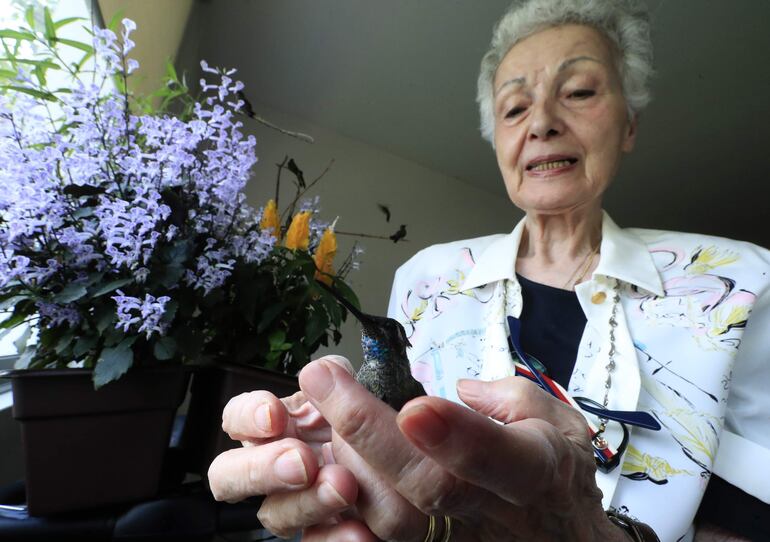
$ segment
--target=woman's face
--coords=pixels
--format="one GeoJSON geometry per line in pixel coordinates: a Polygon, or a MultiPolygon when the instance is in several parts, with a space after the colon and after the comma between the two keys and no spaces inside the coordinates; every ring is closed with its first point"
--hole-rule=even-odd
{"type": "Polygon", "coordinates": [[[494,84],[495,144],[497,159],[509,196],[515,205],[527,212],[557,214],[587,206],[600,205],[601,196],[617,171],[622,153],[632,150],[635,137],[635,121],[629,120],[611,43],[600,33],[591,27],[570,24],[541,31],[517,43],[505,56],[497,71],[494,84]]]}

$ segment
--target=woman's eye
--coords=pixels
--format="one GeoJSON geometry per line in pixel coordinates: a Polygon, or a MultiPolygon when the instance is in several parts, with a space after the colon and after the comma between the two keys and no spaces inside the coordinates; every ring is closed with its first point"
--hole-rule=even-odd
{"type": "Polygon", "coordinates": [[[583,99],[594,96],[596,91],[589,89],[580,89],[572,92],[567,96],[571,98],[583,99]]]}
{"type": "Polygon", "coordinates": [[[511,109],[505,114],[505,118],[511,118],[515,117],[525,110],[524,109],[523,107],[515,107],[511,109]]]}

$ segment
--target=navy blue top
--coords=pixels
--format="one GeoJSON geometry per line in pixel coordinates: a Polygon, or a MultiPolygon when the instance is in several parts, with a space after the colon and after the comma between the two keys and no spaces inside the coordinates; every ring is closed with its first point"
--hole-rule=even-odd
{"type": "Polygon", "coordinates": [[[575,364],[579,345],[587,321],[574,291],[552,287],[531,281],[517,274],[517,278],[521,286],[523,306],[520,318],[521,326],[521,346],[525,353],[535,357],[546,367],[548,376],[555,380],[566,389],[575,364]]]}

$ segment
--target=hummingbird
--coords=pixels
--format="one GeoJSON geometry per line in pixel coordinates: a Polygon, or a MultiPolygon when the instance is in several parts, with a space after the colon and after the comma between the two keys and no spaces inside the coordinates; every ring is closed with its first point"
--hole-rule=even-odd
{"type": "Polygon", "coordinates": [[[402,224],[398,230],[392,235],[388,238],[390,239],[395,243],[405,238],[407,234],[406,225],[402,224]]]}
{"type": "Polygon", "coordinates": [[[426,395],[422,384],[413,378],[406,350],[411,344],[402,325],[394,319],[365,313],[356,308],[334,289],[322,283],[318,283],[328,291],[360,321],[362,328],[362,340],[363,362],[355,377],[367,390],[396,410],[400,410],[406,402],[416,397],[426,395]]]}

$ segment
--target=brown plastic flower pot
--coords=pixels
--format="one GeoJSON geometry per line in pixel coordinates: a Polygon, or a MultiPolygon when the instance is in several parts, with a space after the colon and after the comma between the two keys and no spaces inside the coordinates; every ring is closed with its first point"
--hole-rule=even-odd
{"type": "Polygon", "coordinates": [[[197,473],[205,477],[210,464],[217,455],[229,449],[240,447],[240,443],[232,440],[222,429],[222,413],[225,406],[231,398],[245,392],[257,390],[267,390],[279,397],[291,395],[300,389],[297,377],[259,367],[233,364],[221,364],[199,370],[193,377],[190,402],[182,438],[182,446],[185,452],[188,472],[197,473]]]}
{"type": "Polygon", "coordinates": [[[13,395],[13,417],[20,422],[25,461],[27,502],[29,515],[43,516],[150,498],[156,495],[175,413],[185,396],[190,373],[180,367],[165,367],[130,371],[119,380],[94,391],[90,370],[76,369],[20,371],[11,372],[13,395]]]}

